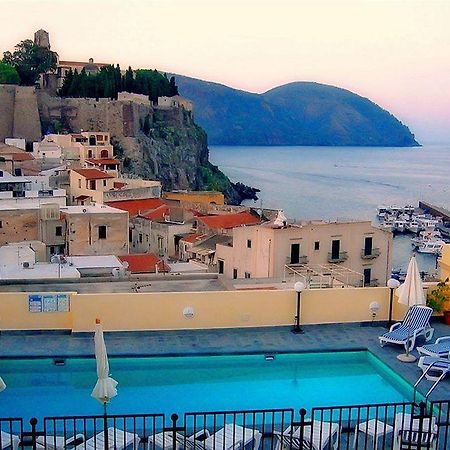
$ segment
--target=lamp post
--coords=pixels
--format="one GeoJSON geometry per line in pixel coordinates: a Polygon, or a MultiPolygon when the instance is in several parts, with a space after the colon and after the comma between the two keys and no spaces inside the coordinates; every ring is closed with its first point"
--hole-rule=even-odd
{"type": "Polygon", "coordinates": [[[291,329],[292,333],[297,334],[303,334],[304,332],[300,327],[300,307],[301,293],[306,287],[304,283],[300,281],[299,281],[294,284],[294,289],[297,293],[297,303],[296,318],[295,316],[296,321],[294,326],[292,330],[291,329]]]}
{"type": "Polygon", "coordinates": [[[396,279],[394,278],[390,278],[387,283],[387,286],[390,290],[390,296],[389,311],[389,315],[387,327],[390,328],[392,324],[392,316],[393,298],[394,290],[398,288],[400,286],[400,282],[396,279]]]}

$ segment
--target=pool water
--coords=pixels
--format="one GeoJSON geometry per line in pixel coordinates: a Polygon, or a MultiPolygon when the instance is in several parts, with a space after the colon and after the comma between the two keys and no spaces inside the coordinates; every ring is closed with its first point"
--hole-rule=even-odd
{"type": "MultiPolygon", "coordinates": [[[[111,376],[119,382],[117,395],[107,407],[110,414],[152,413],[181,414],[185,412],[239,409],[300,408],[374,403],[411,401],[412,387],[368,351],[350,352],[290,354],[277,354],[273,360],[268,360],[262,355],[206,356],[191,357],[110,358],[111,376]]],[[[7,389],[0,394],[0,417],[41,417],[59,415],[85,415],[102,413],[102,406],[90,395],[96,380],[96,370],[95,359],[67,359],[64,366],[56,366],[51,359],[0,359],[0,373],[7,385],[7,389]]]]}

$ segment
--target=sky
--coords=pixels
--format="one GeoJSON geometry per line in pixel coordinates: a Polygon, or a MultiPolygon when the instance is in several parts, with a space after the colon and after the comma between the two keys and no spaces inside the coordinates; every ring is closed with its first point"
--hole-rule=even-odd
{"type": "Polygon", "coordinates": [[[152,68],[222,83],[229,86],[253,92],[263,92],[273,87],[292,81],[314,81],[342,87],[369,98],[392,113],[408,126],[421,143],[450,142],[450,0],[153,0],[0,0],[0,15],[12,20],[3,20],[0,29],[0,51],[12,50],[16,43],[32,36],[37,29],[42,28],[50,32],[52,50],[57,51],[61,59],[87,61],[90,56],[96,61],[118,63],[123,67],[152,68]]]}

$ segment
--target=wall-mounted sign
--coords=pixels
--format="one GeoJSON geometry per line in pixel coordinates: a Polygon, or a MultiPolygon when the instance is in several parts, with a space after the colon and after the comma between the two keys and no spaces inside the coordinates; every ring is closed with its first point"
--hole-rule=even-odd
{"type": "Polygon", "coordinates": [[[29,294],[28,298],[29,304],[29,312],[33,313],[52,312],[70,312],[70,295],[65,293],[51,294],[46,293],[44,294],[29,294]]]}

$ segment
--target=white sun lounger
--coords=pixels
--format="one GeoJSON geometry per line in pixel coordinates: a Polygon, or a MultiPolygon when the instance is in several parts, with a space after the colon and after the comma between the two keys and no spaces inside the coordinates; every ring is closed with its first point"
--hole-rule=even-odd
{"type": "Polygon", "coordinates": [[[16,450],[19,446],[20,440],[19,436],[5,432],[1,430],[0,431],[0,450],[11,448],[12,450],[16,450]]]}
{"type": "Polygon", "coordinates": [[[442,357],[449,357],[450,353],[450,336],[446,336],[437,339],[434,344],[427,344],[417,348],[418,353],[425,356],[442,357]]]}
{"type": "MultiPolygon", "coordinates": [[[[258,450],[262,435],[259,430],[250,428],[244,428],[236,424],[226,424],[225,426],[202,441],[198,440],[195,441],[196,446],[195,447],[196,450],[233,450],[242,449],[253,441],[253,450],[258,450]]],[[[185,449],[189,449],[187,445],[185,449]]],[[[192,450],[192,446],[191,448],[188,450],[192,450]]]]}
{"type": "Polygon", "coordinates": [[[431,357],[433,356],[421,356],[418,363],[418,367],[425,373],[430,367],[430,369],[425,375],[426,378],[431,381],[436,381],[443,375],[447,376],[450,372],[450,359],[431,357]]]}
{"type": "Polygon", "coordinates": [[[292,450],[297,450],[301,448],[305,450],[322,450],[330,445],[330,448],[337,449],[340,431],[339,425],[335,423],[313,420],[312,425],[304,426],[303,441],[303,447],[301,446],[300,435],[300,427],[293,431],[291,425],[282,433],[274,431],[274,433],[278,440],[276,450],[280,450],[284,448],[292,450]]]}
{"type": "MultiPolygon", "coordinates": [[[[168,431],[155,434],[148,437],[148,450],[152,450],[156,448],[163,450],[173,450],[173,432],[168,431]]],[[[202,441],[197,438],[204,437],[206,438],[210,436],[209,430],[200,430],[193,435],[186,437],[180,433],[176,433],[175,437],[177,442],[177,448],[190,447],[190,443],[197,448],[203,448],[202,441]]]]}
{"type": "Polygon", "coordinates": [[[395,417],[394,432],[394,450],[398,449],[409,448],[420,450],[433,450],[436,446],[436,438],[438,431],[436,417],[426,418],[422,419],[422,430],[420,434],[421,440],[419,445],[419,433],[420,421],[417,417],[412,419],[410,414],[404,413],[397,413],[395,417]]]}
{"type": "Polygon", "coordinates": [[[67,438],[63,436],[49,435],[36,437],[37,448],[44,448],[48,450],[63,450],[69,447],[73,447],[80,444],[84,441],[84,434],[75,434],[77,435],[67,438]]]}
{"type": "Polygon", "coordinates": [[[390,331],[379,337],[380,345],[383,346],[387,343],[398,344],[404,345],[406,351],[409,345],[409,351],[413,350],[415,346],[416,337],[423,335],[427,342],[433,337],[434,330],[429,323],[433,310],[432,308],[420,305],[416,305],[409,308],[403,322],[395,323],[390,329],[390,331]]]}
{"type": "Polygon", "coordinates": [[[136,434],[130,433],[114,427],[108,427],[108,445],[107,449],[105,447],[104,433],[103,431],[90,438],[83,443],[74,447],[75,450],[122,450],[130,446],[134,449],[137,449],[141,438],[136,434]]]}

